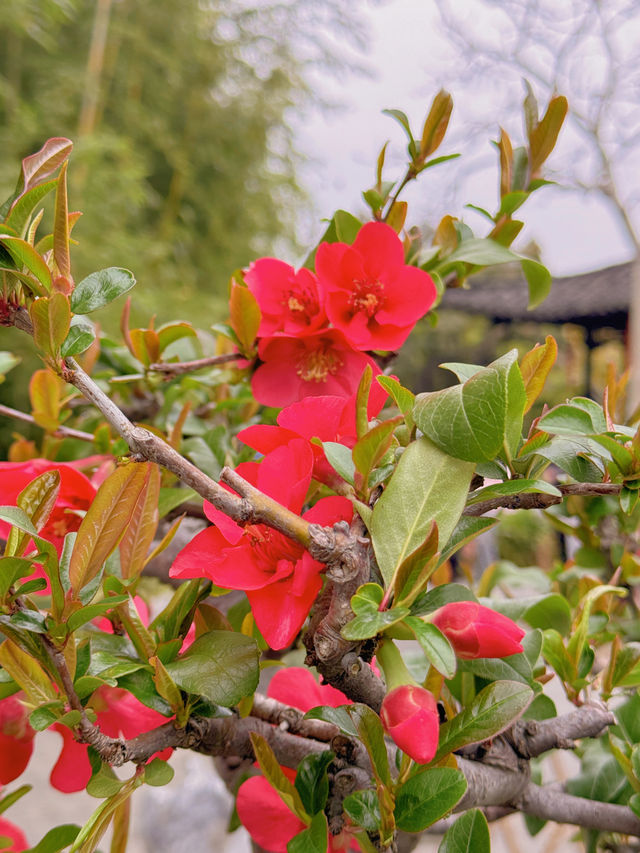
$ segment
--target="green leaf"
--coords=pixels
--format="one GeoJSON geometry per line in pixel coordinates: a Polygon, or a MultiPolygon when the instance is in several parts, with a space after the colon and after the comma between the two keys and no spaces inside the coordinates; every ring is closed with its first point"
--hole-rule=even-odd
{"type": "Polygon", "coordinates": [[[472,809],[461,816],[446,832],[438,849],[438,853],[490,853],[491,849],[489,829],[487,821],[483,813],[478,809],[472,809]]]}
{"type": "Polygon", "coordinates": [[[562,497],[561,491],[551,484],[543,480],[531,479],[514,479],[500,483],[494,484],[471,493],[467,502],[468,507],[475,504],[494,497],[530,493],[539,493],[553,495],[558,497],[562,497]]]}
{"type": "Polygon", "coordinates": [[[38,348],[55,359],[59,357],[60,348],[69,331],[71,318],[68,296],[55,291],[51,296],[37,299],[30,306],[30,314],[34,328],[34,340],[38,348]]]}
{"type": "Polygon", "coordinates": [[[47,194],[57,186],[58,180],[54,179],[49,181],[42,183],[22,194],[14,203],[2,227],[8,226],[20,235],[24,237],[30,217],[37,206],[47,194]]]}
{"type": "Polygon", "coordinates": [[[4,813],[9,808],[30,791],[32,790],[32,785],[23,785],[15,790],[8,793],[0,799],[0,814],[4,813]]]}
{"type": "Polygon", "coordinates": [[[385,375],[376,377],[378,383],[382,387],[390,394],[398,408],[404,416],[408,427],[412,429],[414,424],[413,419],[412,412],[415,402],[415,395],[408,389],[403,386],[395,379],[385,375]]]}
{"type": "Polygon", "coordinates": [[[453,108],[453,100],[450,94],[444,90],[440,90],[435,96],[424,124],[422,134],[420,146],[420,155],[422,159],[426,158],[440,146],[447,129],[453,108]]]}
{"type": "Polygon", "coordinates": [[[520,439],[526,398],[524,385],[517,361],[517,350],[512,350],[484,369],[476,373],[463,384],[440,391],[417,395],[414,416],[418,427],[444,452],[469,462],[492,461],[503,449],[508,457],[515,456],[520,439]]]}
{"type": "Polygon", "coordinates": [[[334,469],[344,480],[352,485],[354,484],[355,468],[351,449],[341,444],[334,442],[322,442],[324,452],[328,462],[334,469]]]}
{"type": "Polygon", "coordinates": [[[2,225],[0,225],[0,244],[4,246],[19,270],[24,268],[36,278],[36,282],[31,281],[30,285],[37,295],[45,295],[49,293],[52,285],[51,272],[40,254],[27,242],[21,239],[2,232],[2,225]]]}
{"type": "Polygon", "coordinates": [[[594,455],[598,453],[598,447],[592,438],[582,438],[568,437],[557,435],[552,438],[550,442],[535,451],[535,454],[556,465],[578,482],[599,482],[602,478],[602,471],[589,459],[584,458],[584,454],[594,455]]]}
{"type": "Polygon", "coordinates": [[[332,724],[339,728],[343,733],[349,737],[357,737],[358,732],[348,711],[350,705],[338,706],[340,707],[326,706],[317,706],[309,710],[305,715],[305,719],[318,719],[332,724]]]}
{"type": "Polygon", "coordinates": [[[71,310],[77,314],[87,314],[108,304],[124,293],[130,290],[136,284],[136,279],[129,270],[116,267],[111,267],[92,273],[77,284],[71,296],[71,310]]]}
{"type": "Polygon", "coordinates": [[[465,382],[477,373],[485,369],[484,365],[478,365],[469,363],[449,362],[445,362],[438,365],[443,369],[449,370],[454,373],[460,382],[465,382]]]}
{"type": "Polygon", "coordinates": [[[6,374],[20,363],[21,359],[12,353],[7,351],[0,351],[0,383],[3,382],[6,374]]]}
{"type": "Polygon", "coordinates": [[[421,596],[411,607],[412,615],[424,615],[434,611],[449,603],[459,601],[477,601],[476,597],[470,589],[462,584],[452,583],[448,583],[433,588],[421,596]]]}
{"type": "Polygon", "coordinates": [[[328,845],[328,828],[326,816],[323,812],[319,812],[313,816],[309,826],[291,839],[287,845],[287,853],[326,853],[328,845]]]}
{"type": "Polygon", "coordinates": [[[337,210],[334,215],[333,220],[335,226],[337,241],[352,244],[362,226],[362,222],[350,213],[344,210],[337,210]]]}
{"type": "Polygon", "coordinates": [[[441,553],[440,558],[440,563],[444,562],[461,548],[483,533],[495,526],[499,521],[495,518],[487,518],[467,516],[462,516],[441,553]]]}
{"type": "Polygon", "coordinates": [[[166,761],[156,758],[144,766],[144,780],[146,784],[156,787],[163,786],[171,782],[175,774],[173,769],[166,761]]]}
{"type": "Polygon", "coordinates": [[[126,782],[119,779],[109,765],[101,763],[98,770],[93,774],[86,787],[86,790],[89,795],[98,798],[108,798],[119,792],[126,782]]]}
{"type": "Polygon", "coordinates": [[[25,693],[29,701],[36,706],[53,702],[57,700],[57,692],[48,675],[37,661],[10,639],[6,639],[0,645],[0,664],[25,693]]]}
{"type": "Polygon", "coordinates": [[[295,781],[295,786],[299,793],[305,810],[308,814],[313,816],[324,809],[329,793],[329,785],[327,770],[334,758],[334,752],[326,751],[318,754],[311,754],[304,757],[298,766],[295,781]]]}
{"type": "Polygon", "coordinates": [[[382,611],[378,609],[383,597],[383,590],[378,584],[369,583],[360,587],[351,599],[351,607],[356,617],[346,624],[341,631],[343,638],[350,640],[359,640],[373,637],[385,630],[389,626],[400,621],[409,614],[409,607],[395,607],[391,609],[382,611]]]}
{"type": "Polygon", "coordinates": [[[74,324],[73,319],[67,335],[61,346],[61,355],[65,358],[83,353],[91,346],[96,336],[94,328],[85,323],[75,322],[74,324]]]}
{"type": "Polygon", "coordinates": [[[381,823],[381,816],[378,796],[375,791],[369,789],[354,792],[345,798],[343,802],[343,806],[345,813],[349,816],[356,826],[360,826],[365,830],[369,832],[375,832],[379,831],[381,823]]]}
{"type": "Polygon", "coordinates": [[[355,725],[358,734],[368,752],[375,778],[381,784],[388,788],[391,786],[391,778],[383,728],[379,716],[366,705],[357,703],[348,707],[348,711],[355,725]]]}
{"type": "Polygon", "coordinates": [[[277,792],[289,810],[305,823],[309,823],[310,819],[304,808],[299,793],[293,784],[284,773],[272,749],[266,739],[255,732],[250,732],[250,738],[256,759],[263,774],[269,783],[277,792]]]}
{"type": "Polygon", "coordinates": [[[489,238],[473,238],[463,241],[453,253],[446,258],[447,265],[451,263],[461,261],[480,266],[487,266],[511,262],[519,259],[519,255],[489,238]]]}
{"type": "Polygon", "coordinates": [[[424,768],[413,775],[396,791],[395,816],[397,828],[402,831],[411,832],[421,832],[451,811],[467,791],[467,782],[461,771],[445,767],[442,768],[424,768]]]}
{"type": "Polygon", "coordinates": [[[409,120],[405,113],[397,109],[384,109],[381,114],[389,116],[395,120],[404,130],[408,138],[410,143],[415,143],[415,141],[410,128],[409,120]]]}
{"type": "Polygon", "coordinates": [[[411,605],[416,598],[421,594],[426,587],[429,579],[437,566],[437,556],[438,534],[437,525],[434,523],[428,536],[400,565],[393,579],[394,595],[394,602],[396,606],[403,605],[411,605]]]}
{"type": "Polygon", "coordinates": [[[202,696],[215,704],[230,707],[236,704],[244,697],[252,694],[257,687],[259,676],[259,651],[255,640],[240,634],[228,631],[211,631],[197,638],[183,655],[173,662],[166,665],[166,669],[171,677],[181,688],[189,693],[202,696]]]}
{"type": "Polygon", "coordinates": [[[449,456],[424,437],[412,443],[406,448],[390,481],[374,508],[370,530],[380,570],[387,586],[403,562],[427,537],[434,521],[437,525],[441,542],[447,542],[461,515],[473,472],[474,465],[449,456]]]}
{"type": "Polygon", "coordinates": [[[33,847],[24,853],[58,853],[66,848],[74,842],[80,830],[79,826],[75,824],[63,824],[52,829],[33,847]]]}
{"type": "Polygon", "coordinates": [[[471,705],[460,712],[457,716],[443,724],[440,728],[439,746],[434,760],[438,761],[446,755],[466,745],[481,742],[500,733],[522,715],[534,697],[533,690],[522,683],[511,681],[499,681],[491,684],[478,693],[471,705]]]}
{"type": "Polygon", "coordinates": [[[551,274],[545,266],[536,261],[526,258],[522,258],[520,262],[523,273],[528,283],[529,297],[528,310],[533,310],[545,300],[551,290],[552,280],[551,274]]]}
{"type": "Polygon", "coordinates": [[[553,434],[571,436],[578,435],[591,436],[606,432],[607,428],[606,420],[601,406],[594,402],[583,398],[574,398],[570,402],[558,405],[543,415],[538,421],[537,428],[545,432],[553,434]]]}
{"type": "Polygon", "coordinates": [[[404,619],[404,623],[412,630],[424,653],[429,663],[447,679],[453,678],[456,671],[456,656],[448,640],[434,624],[426,623],[416,616],[409,616],[404,619]]]}

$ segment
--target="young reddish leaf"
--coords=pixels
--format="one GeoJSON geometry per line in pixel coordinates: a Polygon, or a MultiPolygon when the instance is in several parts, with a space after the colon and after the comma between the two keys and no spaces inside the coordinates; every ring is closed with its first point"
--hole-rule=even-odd
{"type": "Polygon", "coordinates": [[[49,677],[38,663],[34,659],[11,640],[7,638],[0,645],[0,665],[23,690],[30,702],[37,706],[57,699],[58,695],[49,677]]]}
{"type": "Polygon", "coordinates": [[[41,369],[34,373],[29,384],[29,392],[32,410],[32,415],[36,423],[44,429],[50,432],[55,431],[59,425],[59,417],[63,383],[61,379],[49,369],[41,369]]]}
{"type": "Polygon", "coordinates": [[[458,245],[458,235],[455,226],[456,219],[449,215],[445,215],[437,227],[432,241],[434,245],[441,246],[444,250],[454,251],[458,245]]]}
{"type": "Polygon", "coordinates": [[[310,824],[310,819],[305,810],[300,795],[294,785],[285,775],[272,749],[265,738],[255,732],[251,732],[250,737],[256,759],[264,776],[277,792],[287,807],[306,824],[310,824]]]}
{"type": "Polygon", "coordinates": [[[27,190],[48,177],[61,165],[67,160],[74,144],[69,139],[61,137],[55,137],[47,140],[39,151],[24,158],[22,162],[21,191],[27,190]]]}
{"type": "Polygon", "coordinates": [[[19,269],[24,268],[35,277],[36,281],[30,281],[29,285],[36,295],[45,295],[50,292],[52,284],[51,272],[40,254],[27,242],[17,237],[4,233],[0,233],[0,243],[4,246],[19,269]]]}
{"type": "Polygon", "coordinates": [[[446,132],[453,108],[453,101],[451,95],[444,90],[440,90],[434,98],[423,128],[420,149],[420,157],[423,161],[434,152],[440,145],[446,132]]]}
{"type": "Polygon", "coordinates": [[[408,205],[406,201],[395,201],[391,207],[385,218],[386,223],[391,227],[399,234],[403,227],[407,216],[408,205]]]}
{"type": "Polygon", "coordinates": [[[39,349],[56,361],[60,355],[60,347],[68,335],[71,319],[71,314],[68,297],[61,292],[55,292],[49,297],[44,297],[34,300],[30,306],[29,311],[34,328],[34,340],[39,349]]]}
{"type": "Polygon", "coordinates": [[[536,177],[539,170],[554,148],[560,131],[568,110],[568,102],[564,96],[555,96],[550,101],[544,116],[529,136],[530,152],[530,178],[536,177]]]}
{"type": "Polygon", "coordinates": [[[176,534],[181,523],[185,516],[184,514],[176,518],[159,543],[148,556],[145,561],[145,565],[165,550],[171,542],[176,534]]]}
{"type": "Polygon", "coordinates": [[[500,156],[500,192],[501,198],[511,192],[513,164],[513,148],[509,137],[506,131],[501,128],[501,134],[500,139],[497,144],[500,156]]]}
{"type": "Polygon", "coordinates": [[[98,574],[104,562],[116,547],[125,532],[141,491],[145,484],[147,473],[147,463],[131,463],[116,469],[101,485],[79,528],[69,567],[69,575],[71,588],[76,596],[83,587],[98,574]]]}
{"type": "Polygon", "coordinates": [[[246,286],[239,284],[232,279],[230,299],[230,324],[240,343],[243,353],[250,354],[253,348],[261,319],[261,312],[257,301],[254,295],[246,286]]]}
{"type": "Polygon", "coordinates": [[[71,274],[69,247],[69,233],[67,187],[66,175],[67,171],[67,162],[64,162],[60,171],[56,192],[53,234],[53,249],[54,259],[60,275],[70,278],[71,274]]]}
{"type": "Polygon", "coordinates": [[[185,708],[181,693],[179,689],[167,671],[159,657],[153,656],[149,658],[149,662],[154,669],[153,680],[159,695],[166,700],[175,714],[179,715],[184,712],[185,708]]]}
{"type": "Polygon", "coordinates": [[[520,367],[525,387],[526,397],[525,413],[529,410],[543,389],[547,377],[557,357],[558,350],[556,340],[548,334],[544,345],[536,344],[533,349],[526,353],[522,359],[520,367]]]}
{"type": "Polygon", "coordinates": [[[158,466],[153,463],[141,463],[146,470],[144,483],[136,502],[131,511],[130,519],[120,543],[120,554],[121,574],[124,579],[138,576],[144,567],[146,561],[149,548],[153,540],[158,524],[158,501],[160,489],[160,472],[158,466]]]}
{"type": "Polygon", "coordinates": [[[539,112],[537,100],[530,84],[528,80],[524,80],[524,84],[526,89],[526,94],[523,105],[526,132],[529,139],[537,127],[539,122],[539,112]]]}
{"type": "Polygon", "coordinates": [[[146,367],[153,363],[157,362],[160,356],[160,348],[158,334],[152,329],[130,329],[130,339],[133,355],[146,367]]]}
{"type": "Polygon", "coordinates": [[[191,401],[187,400],[183,406],[177,419],[171,428],[168,440],[169,444],[176,450],[179,450],[182,439],[182,431],[186,420],[191,409],[191,401]]]}
{"type": "MultiPolygon", "coordinates": [[[[16,503],[26,514],[30,519],[36,531],[40,531],[45,524],[55,505],[60,488],[60,472],[53,469],[44,472],[28,484],[17,497],[16,503]]],[[[24,551],[31,537],[14,527],[10,533],[5,552],[6,556],[20,556],[24,551]]]]}

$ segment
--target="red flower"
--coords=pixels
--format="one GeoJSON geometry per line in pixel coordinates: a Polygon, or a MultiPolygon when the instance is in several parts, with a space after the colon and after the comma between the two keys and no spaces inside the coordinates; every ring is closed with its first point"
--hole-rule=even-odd
{"type": "MultiPolygon", "coordinates": [[[[216,525],[201,532],[179,553],[170,571],[172,577],[207,577],[219,586],[246,591],[258,627],[269,645],[275,649],[283,648],[291,643],[301,628],[322,585],[320,574],[324,568],[323,564],[314,560],[302,546],[265,525],[249,525],[242,528],[206,501],[204,505],[206,516],[216,525]]],[[[297,439],[271,453],[260,463],[245,463],[237,467],[238,473],[262,491],[296,513],[301,510],[311,478],[313,455],[307,442],[297,439]]],[[[303,516],[310,522],[326,525],[352,517],[352,506],[347,499],[330,496],[321,500],[303,516]]]]}
{"type": "Polygon", "coordinates": [[[19,699],[20,693],[6,697],[0,701],[0,784],[7,784],[20,776],[27,766],[33,751],[33,740],[35,733],[29,723],[29,712],[19,699]]]}
{"type": "Polygon", "coordinates": [[[350,703],[348,697],[340,691],[327,684],[319,684],[309,670],[303,667],[287,667],[276,671],[268,685],[267,695],[291,707],[297,708],[305,713],[316,706],[324,705],[335,707],[350,703]]]}
{"type": "Polygon", "coordinates": [[[332,395],[347,397],[356,391],[363,371],[367,364],[371,365],[375,376],[381,372],[371,358],[353,349],[339,329],[329,329],[292,337],[278,335],[264,338],[259,342],[258,355],[264,363],[258,367],[252,378],[252,390],[257,401],[265,405],[278,407],[285,406],[309,396],[332,395]]]}
{"type": "Polygon", "coordinates": [[[269,336],[279,332],[289,335],[296,335],[314,331],[327,323],[326,316],[321,304],[316,277],[310,270],[303,268],[296,272],[294,268],[282,261],[272,258],[262,258],[252,263],[244,275],[245,282],[258,301],[262,316],[258,332],[259,337],[269,336]]]}
{"type": "Polygon", "coordinates": [[[11,839],[12,843],[9,847],[2,847],[3,853],[18,853],[27,849],[29,845],[22,830],[4,818],[0,816],[0,838],[4,837],[11,839]]]}
{"type": "MultiPolygon", "coordinates": [[[[274,853],[287,853],[287,846],[293,837],[306,828],[305,824],[287,807],[277,792],[263,776],[254,776],[243,782],[238,790],[236,806],[239,819],[251,837],[261,848],[274,853]]],[[[337,853],[348,850],[359,851],[360,847],[347,830],[336,836],[328,834],[328,853],[337,853]]],[[[283,766],[282,769],[291,782],[295,781],[296,772],[283,766]]]]}
{"type": "Polygon", "coordinates": [[[430,692],[418,685],[404,684],[390,691],[384,698],[380,712],[380,716],[385,730],[397,745],[401,749],[415,761],[421,764],[426,764],[432,760],[437,750],[439,734],[439,718],[436,701],[430,692]]]}
{"type": "MultiPolygon", "coordinates": [[[[65,534],[78,530],[84,513],[88,508],[96,495],[96,490],[88,478],[70,464],[51,462],[41,458],[22,463],[0,462],[0,505],[15,505],[18,495],[29,483],[45,471],[58,470],[61,478],[60,489],[55,506],[39,535],[54,545],[60,555],[65,534]]],[[[10,526],[6,522],[0,522],[0,537],[7,538],[10,526]]]]}
{"type": "Polygon", "coordinates": [[[475,602],[464,601],[446,604],[430,616],[430,621],[440,629],[450,642],[457,656],[463,659],[488,658],[501,658],[522,652],[521,640],[525,632],[509,618],[475,602]]]}
{"type": "Polygon", "coordinates": [[[430,308],[436,297],[436,288],[430,276],[416,267],[405,265],[402,242],[391,227],[381,222],[370,222],[361,228],[352,246],[344,243],[324,243],[319,246],[316,256],[316,268],[319,284],[326,294],[326,309],[328,317],[335,327],[343,331],[348,341],[357,349],[398,349],[404,342],[415,324],[430,308]]]}
{"type": "MultiPolygon", "coordinates": [[[[267,454],[297,438],[303,438],[307,440],[314,456],[313,478],[332,487],[342,480],[326,460],[321,446],[310,442],[315,436],[322,441],[338,442],[352,448],[356,441],[355,392],[351,397],[323,396],[307,397],[282,409],[277,418],[278,426],[258,424],[242,430],[238,436],[242,441],[262,454],[267,454]]],[[[387,397],[387,392],[376,382],[372,382],[368,403],[368,418],[372,419],[379,413],[387,397]]]]}
{"type": "MultiPolygon", "coordinates": [[[[128,739],[136,737],[167,722],[167,717],[141,703],[130,693],[124,689],[102,685],[93,695],[90,705],[97,713],[97,724],[103,733],[115,738],[121,737],[128,739]]],[[[51,728],[60,733],[63,739],[63,746],[59,757],[50,775],[50,782],[53,787],[65,793],[75,792],[85,788],[91,776],[91,768],[87,753],[87,745],[76,741],[72,732],[68,727],[56,723],[51,728]]],[[[173,751],[169,748],[154,756],[166,760],[173,751]]]]}

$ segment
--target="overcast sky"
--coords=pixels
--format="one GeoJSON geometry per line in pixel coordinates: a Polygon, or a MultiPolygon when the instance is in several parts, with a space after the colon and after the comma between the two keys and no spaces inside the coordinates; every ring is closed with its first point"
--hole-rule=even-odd
{"type": "MultiPolygon", "coordinates": [[[[388,107],[402,109],[410,117],[414,132],[419,135],[429,102],[441,86],[449,89],[458,105],[451,127],[452,144],[445,143],[438,154],[456,152],[455,137],[465,136],[462,117],[473,113],[477,121],[485,117],[490,130],[478,135],[472,147],[473,153],[424,173],[406,196],[414,213],[410,221],[436,223],[445,212],[464,218],[480,237],[486,232],[480,218],[462,206],[468,202],[493,210],[497,197],[498,178],[496,153],[489,140],[498,136],[498,124],[506,125],[515,143],[522,140],[521,117],[498,106],[516,91],[524,94],[518,71],[506,76],[495,89],[471,103],[462,83],[448,79],[447,68],[452,60],[452,49],[441,36],[433,0],[389,0],[366,6],[365,15],[371,36],[365,61],[371,69],[371,77],[355,76],[322,84],[330,96],[347,105],[342,111],[318,114],[298,130],[299,146],[309,158],[302,174],[321,214],[329,215],[337,206],[365,214],[360,192],[373,184],[375,163],[381,145],[390,138],[390,149],[401,158],[405,144],[402,130],[380,111],[388,107]]],[[[602,202],[580,193],[544,187],[522,208],[526,226],[520,239],[520,246],[534,239],[542,249],[542,259],[556,276],[582,272],[631,259],[633,250],[616,221],[615,214],[602,202]]],[[[392,180],[402,169],[402,160],[396,159],[397,169],[390,168],[385,176],[392,180]]],[[[473,21],[480,31],[491,22],[473,21]]],[[[456,0],[459,10],[470,0],[456,0]]]]}

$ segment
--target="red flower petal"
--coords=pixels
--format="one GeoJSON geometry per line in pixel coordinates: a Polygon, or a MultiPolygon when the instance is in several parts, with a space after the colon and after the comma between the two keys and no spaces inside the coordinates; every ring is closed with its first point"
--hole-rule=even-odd
{"type": "Polygon", "coordinates": [[[50,782],[53,787],[64,793],[72,793],[85,788],[91,776],[91,767],[87,753],[87,745],[78,743],[75,739],[71,730],[65,726],[56,723],[51,727],[61,735],[63,742],[61,753],[50,774],[50,782]]]}
{"type": "Polygon", "coordinates": [[[238,816],[254,841],[266,850],[276,853],[286,853],[288,842],[305,828],[305,824],[290,811],[277,793],[263,776],[254,776],[242,783],[238,791],[236,805],[238,816]]]}
{"type": "Polygon", "coordinates": [[[0,837],[10,838],[13,843],[8,847],[3,847],[3,853],[18,853],[27,849],[29,845],[22,830],[4,818],[0,816],[0,837]]]}
{"type": "Polygon", "coordinates": [[[267,695],[285,704],[305,712],[320,705],[328,705],[334,707],[345,704],[349,704],[349,699],[340,691],[328,685],[320,685],[309,670],[303,667],[288,667],[279,670],[274,674],[268,686],[267,695]]]}

